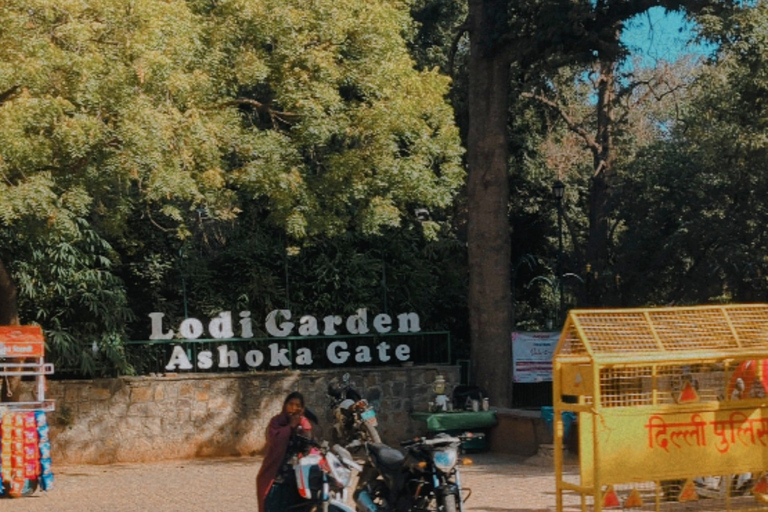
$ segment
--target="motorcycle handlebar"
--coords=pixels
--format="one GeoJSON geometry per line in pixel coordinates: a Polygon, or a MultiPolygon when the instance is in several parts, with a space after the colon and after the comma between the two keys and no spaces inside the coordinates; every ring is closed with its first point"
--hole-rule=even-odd
{"type": "Polygon", "coordinates": [[[322,444],[312,438],[299,434],[294,434],[296,439],[309,446],[321,449],[327,448],[327,441],[322,444]]]}
{"type": "Polygon", "coordinates": [[[334,398],[340,398],[342,394],[341,390],[340,389],[337,385],[332,384],[328,384],[327,391],[327,395],[328,395],[334,398]]]}
{"type": "Polygon", "coordinates": [[[466,432],[457,436],[442,436],[431,438],[420,437],[400,442],[401,447],[406,448],[421,444],[428,446],[432,446],[442,444],[460,443],[472,439],[483,439],[486,435],[483,433],[478,433],[466,432]]]}
{"type": "Polygon", "coordinates": [[[359,393],[348,384],[342,385],[330,383],[327,388],[326,394],[335,400],[340,400],[343,398],[351,399],[355,401],[359,401],[362,397],[359,393]]]}

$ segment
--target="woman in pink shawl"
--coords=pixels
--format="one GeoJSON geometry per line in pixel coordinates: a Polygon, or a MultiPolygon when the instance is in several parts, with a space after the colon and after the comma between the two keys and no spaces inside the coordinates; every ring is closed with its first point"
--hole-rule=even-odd
{"type": "Polygon", "coordinates": [[[312,425],[304,415],[305,409],[304,399],[300,392],[292,392],[286,398],[283,405],[282,412],[271,419],[268,426],[267,435],[266,453],[256,479],[257,487],[257,495],[260,512],[285,512],[298,496],[295,484],[291,478],[292,474],[284,466],[288,453],[289,444],[294,433],[300,433],[305,436],[311,436],[312,425]]]}

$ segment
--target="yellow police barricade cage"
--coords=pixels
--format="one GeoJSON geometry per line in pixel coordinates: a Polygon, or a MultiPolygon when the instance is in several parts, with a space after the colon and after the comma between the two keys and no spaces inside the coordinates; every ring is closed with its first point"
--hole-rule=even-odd
{"type": "Polygon", "coordinates": [[[553,358],[554,430],[557,511],[569,510],[596,511],[616,509],[658,511],[768,511],[768,304],[733,305],[611,310],[571,310],[553,358]],[[579,467],[564,469],[563,410],[577,413],[579,467]]]}

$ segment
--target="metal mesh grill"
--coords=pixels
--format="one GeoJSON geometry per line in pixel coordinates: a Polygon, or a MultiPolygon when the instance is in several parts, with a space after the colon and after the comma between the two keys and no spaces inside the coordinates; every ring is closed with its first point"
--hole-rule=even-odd
{"type": "Polygon", "coordinates": [[[593,355],[635,353],[651,354],[664,352],[723,351],[745,348],[768,349],[768,304],[717,306],[624,310],[575,310],[570,313],[568,335],[568,353],[573,353],[578,343],[570,337],[578,337],[578,326],[583,334],[581,342],[593,355]]]}
{"type": "Polygon", "coordinates": [[[586,349],[574,325],[570,324],[566,332],[566,335],[558,352],[563,355],[582,355],[587,353],[586,349]]]}
{"type": "Polygon", "coordinates": [[[710,350],[738,348],[738,343],[734,336],[724,311],[720,309],[696,309],[698,310],[666,311],[650,312],[649,316],[660,339],[665,349],[671,351],[710,350]]]}
{"type": "Polygon", "coordinates": [[[738,336],[742,347],[746,348],[765,347],[768,343],[768,325],[766,325],[763,311],[752,307],[734,307],[728,310],[728,314],[732,325],[738,336]]]}
{"type": "Polygon", "coordinates": [[[605,368],[600,371],[601,405],[605,407],[619,407],[651,404],[653,398],[652,381],[652,369],[648,367],[641,367],[637,368],[605,368]]]}
{"type": "MultiPolygon", "coordinates": [[[[607,367],[600,370],[601,405],[605,407],[622,407],[644,405],[675,404],[686,384],[690,384],[698,396],[698,402],[718,402],[732,398],[726,395],[733,392],[733,384],[729,384],[733,378],[733,370],[740,362],[727,366],[722,363],[712,363],[692,365],[664,364],[656,366],[655,386],[656,391],[654,400],[654,383],[653,366],[631,367],[607,367]]],[[[765,387],[762,382],[760,372],[754,372],[752,382],[744,382],[747,395],[738,398],[759,398],[765,396],[765,387]]]]}
{"type": "Polygon", "coordinates": [[[675,365],[659,367],[657,371],[657,404],[674,404],[686,385],[690,384],[697,394],[700,402],[722,401],[725,397],[725,393],[729,376],[724,365],[715,363],[686,366],[675,365]]]}
{"type": "Polygon", "coordinates": [[[619,313],[613,314],[609,313],[579,316],[579,321],[589,344],[595,352],[620,352],[655,351],[659,348],[647,319],[643,313],[619,313]]]}

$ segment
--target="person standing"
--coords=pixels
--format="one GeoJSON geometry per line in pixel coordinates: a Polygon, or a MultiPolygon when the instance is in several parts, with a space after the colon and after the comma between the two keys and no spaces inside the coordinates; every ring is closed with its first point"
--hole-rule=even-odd
{"type": "Polygon", "coordinates": [[[284,512],[294,503],[298,495],[292,471],[287,462],[291,455],[289,448],[294,434],[300,434],[311,438],[312,423],[305,416],[305,406],[303,394],[297,392],[292,392],[285,399],[281,413],[275,416],[270,420],[266,434],[266,453],[256,479],[258,504],[260,512],[284,512]]]}

